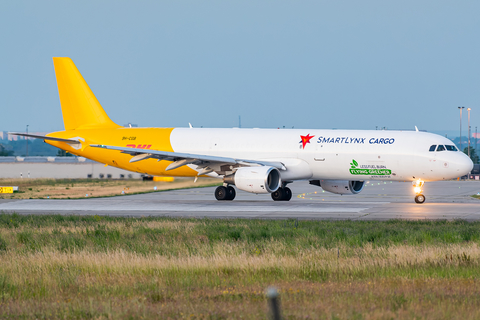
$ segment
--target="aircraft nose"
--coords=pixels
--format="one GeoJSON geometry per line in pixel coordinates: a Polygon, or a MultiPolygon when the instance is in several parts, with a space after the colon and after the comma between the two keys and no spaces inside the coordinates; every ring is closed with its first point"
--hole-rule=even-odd
{"type": "Polygon", "coordinates": [[[466,175],[470,173],[473,168],[474,165],[471,159],[466,155],[462,153],[461,153],[457,159],[456,160],[456,166],[460,176],[466,175]]]}

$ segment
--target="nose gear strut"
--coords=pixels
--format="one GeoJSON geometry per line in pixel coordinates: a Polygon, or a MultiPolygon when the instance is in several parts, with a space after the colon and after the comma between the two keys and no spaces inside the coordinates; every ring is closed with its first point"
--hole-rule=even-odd
{"type": "Polygon", "coordinates": [[[415,197],[415,202],[420,204],[425,202],[425,196],[421,193],[423,192],[422,187],[423,187],[425,182],[419,179],[412,182],[416,196],[415,197]]]}

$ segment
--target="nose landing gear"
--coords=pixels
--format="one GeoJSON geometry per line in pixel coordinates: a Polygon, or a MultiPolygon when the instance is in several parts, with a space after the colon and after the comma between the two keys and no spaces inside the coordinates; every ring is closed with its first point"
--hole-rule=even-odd
{"type": "Polygon", "coordinates": [[[412,185],[413,185],[415,193],[416,193],[415,200],[415,202],[420,204],[425,202],[425,196],[421,193],[423,192],[422,188],[424,184],[424,181],[420,180],[415,180],[417,181],[413,181],[412,185]]]}

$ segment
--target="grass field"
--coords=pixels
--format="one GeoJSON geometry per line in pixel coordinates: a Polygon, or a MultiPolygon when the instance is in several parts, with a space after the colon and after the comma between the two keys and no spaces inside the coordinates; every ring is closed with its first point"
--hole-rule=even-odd
{"type": "Polygon", "coordinates": [[[48,198],[53,199],[68,199],[85,198],[88,193],[88,197],[98,197],[117,196],[123,194],[135,194],[183,188],[203,187],[213,185],[217,185],[222,182],[217,179],[201,177],[194,183],[193,178],[177,178],[172,182],[164,182],[144,181],[136,179],[36,179],[31,179],[27,178],[21,179],[0,179],[0,186],[19,186],[19,191],[12,194],[0,194],[0,199],[44,199],[48,198]]]}
{"type": "Polygon", "coordinates": [[[461,221],[393,221],[379,222],[357,221],[307,221],[176,219],[160,218],[119,218],[92,216],[27,216],[0,214],[0,318],[97,319],[117,318],[122,319],[139,318],[230,319],[234,318],[267,319],[266,287],[273,285],[279,288],[283,315],[287,319],[480,319],[480,224],[461,221]]]}

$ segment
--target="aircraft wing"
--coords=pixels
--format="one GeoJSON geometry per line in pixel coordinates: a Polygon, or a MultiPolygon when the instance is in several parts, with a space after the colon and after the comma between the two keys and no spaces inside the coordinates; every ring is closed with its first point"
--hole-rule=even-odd
{"type": "Polygon", "coordinates": [[[144,149],[131,148],[102,145],[90,145],[91,147],[102,148],[111,150],[115,150],[132,155],[130,162],[136,162],[152,158],[162,160],[173,161],[166,169],[166,171],[175,169],[185,165],[192,164],[198,165],[201,170],[198,175],[210,173],[214,171],[220,174],[225,171],[232,171],[230,170],[223,170],[222,167],[226,165],[234,167],[247,166],[271,166],[281,170],[287,170],[284,164],[280,162],[229,158],[230,157],[224,157],[183,153],[144,149]]]}

